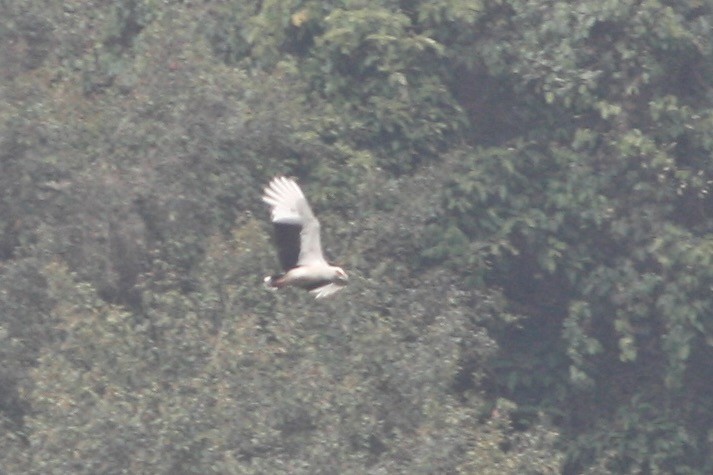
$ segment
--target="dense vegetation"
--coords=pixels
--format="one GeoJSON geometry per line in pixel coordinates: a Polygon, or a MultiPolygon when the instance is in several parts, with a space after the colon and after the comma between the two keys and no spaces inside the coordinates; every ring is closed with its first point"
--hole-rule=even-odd
{"type": "Polygon", "coordinates": [[[713,60],[713,4],[700,0],[412,0],[213,0],[169,2],[150,0],[0,0],[0,471],[13,474],[224,473],[713,474],[713,60]],[[277,269],[260,188],[278,173],[298,177],[322,221],[326,251],[351,273],[351,286],[323,303],[295,290],[269,294],[261,288],[262,276],[277,269]]]}

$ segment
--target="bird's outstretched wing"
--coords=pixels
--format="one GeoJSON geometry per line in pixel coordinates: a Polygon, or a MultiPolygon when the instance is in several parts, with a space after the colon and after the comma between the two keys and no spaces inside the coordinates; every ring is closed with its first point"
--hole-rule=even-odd
{"type": "Polygon", "coordinates": [[[282,177],[275,177],[265,189],[263,199],[271,208],[271,219],[274,226],[275,238],[281,265],[285,271],[297,266],[320,264],[327,264],[322,253],[320,238],[320,226],[309,205],[302,191],[293,179],[282,177]]]}
{"type": "Polygon", "coordinates": [[[339,285],[332,283],[330,283],[311,290],[308,292],[313,295],[317,299],[325,298],[340,290],[344,288],[344,285],[339,285]]]}

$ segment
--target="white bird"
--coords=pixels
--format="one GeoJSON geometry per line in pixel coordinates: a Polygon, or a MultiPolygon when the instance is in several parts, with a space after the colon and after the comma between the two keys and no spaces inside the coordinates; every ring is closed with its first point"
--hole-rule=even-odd
{"type": "Polygon", "coordinates": [[[293,179],[282,177],[275,177],[264,190],[263,201],[270,206],[271,218],[274,228],[274,236],[280,262],[284,273],[265,277],[264,282],[269,289],[275,289],[287,286],[296,286],[307,290],[317,298],[326,297],[340,290],[347,284],[348,276],[342,268],[330,265],[323,256],[320,241],[320,225],[313,213],[302,191],[293,179]]]}

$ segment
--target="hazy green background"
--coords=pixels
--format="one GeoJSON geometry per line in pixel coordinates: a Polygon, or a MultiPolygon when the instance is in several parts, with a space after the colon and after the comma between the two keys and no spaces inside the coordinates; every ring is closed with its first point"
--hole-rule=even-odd
{"type": "Polygon", "coordinates": [[[179,0],[0,0],[0,472],[11,474],[711,474],[713,465],[713,4],[708,0],[413,0],[179,0]],[[322,303],[299,291],[265,292],[261,279],[278,268],[261,188],[278,173],[298,177],[322,223],[326,253],[351,273],[350,287],[322,303]]]}

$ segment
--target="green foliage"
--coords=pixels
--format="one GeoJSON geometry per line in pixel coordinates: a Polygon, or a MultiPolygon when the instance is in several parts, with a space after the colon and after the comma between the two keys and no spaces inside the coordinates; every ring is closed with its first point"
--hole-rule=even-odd
{"type": "Polygon", "coordinates": [[[584,473],[590,474],[617,473],[701,473],[689,466],[699,456],[690,450],[693,444],[689,434],[674,420],[670,419],[670,414],[662,414],[656,404],[645,401],[643,397],[636,396],[627,404],[622,406],[615,415],[615,421],[607,421],[605,430],[598,431],[593,437],[584,437],[581,445],[576,448],[582,451],[578,456],[585,459],[596,453],[596,461],[584,473]],[[613,451],[611,447],[620,447],[613,451]]]}
{"type": "Polygon", "coordinates": [[[312,55],[306,59],[304,69],[306,77],[313,89],[328,101],[337,113],[346,117],[337,125],[340,137],[345,136],[360,149],[369,144],[380,144],[380,154],[387,155],[379,163],[389,170],[397,172],[407,170],[416,163],[434,158],[462,126],[460,111],[442,82],[443,46],[428,36],[411,33],[413,26],[409,16],[360,2],[347,2],[350,8],[336,9],[324,18],[323,33],[316,38],[312,55]]]}
{"type": "Polygon", "coordinates": [[[149,0],[42,2],[0,2],[0,188],[0,457],[0,466],[10,473],[711,473],[713,315],[713,108],[713,10],[704,2],[623,1],[421,0],[415,2],[342,0],[160,2],[149,0]],[[317,303],[299,291],[263,292],[261,277],[277,268],[260,195],[262,184],[277,173],[298,176],[321,220],[325,252],[349,270],[351,285],[336,298],[317,303]]]}
{"type": "Polygon", "coordinates": [[[249,64],[251,69],[273,69],[287,58],[294,58],[295,65],[321,110],[323,124],[316,130],[326,141],[337,141],[350,148],[358,150],[371,149],[377,154],[377,164],[390,171],[399,173],[412,170],[417,163],[434,160],[462,130],[465,124],[462,112],[448,90],[445,81],[448,75],[443,46],[426,34],[413,33],[421,27],[414,24],[414,19],[390,5],[379,6],[363,1],[346,1],[335,5],[313,2],[266,2],[252,11],[243,5],[229,9],[229,16],[218,17],[208,34],[214,47],[230,62],[249,64]]]}
{"type": "Polygon", "coordinates": [[[527,474],[531,473],[546,474],[560,474],[563,468],[564,456],[554,449],[559,434],[545,423],[536,429],[526,432],[513,430],[508,418],[518,407],[511,402],[503,399],[497,401],[497,405],[492,414],[492,418],[485,427],[478,435],[468,455],[466,463],[458,468],[458,473],[469,474],[475,473],[487,475],[504,474],[527,474]]]}
{"type": "MultiPolygon", "coordinates": [[[[283,298],[269,306],[273,316],[268,322],[255,311],[260,309],[232,279],[215,282],[221,268],[235,269],[236,261],[253,267],[255,248],[248,249],[251,232],[230,244],[215,238],[202,273],[205,288],[185,295],[169,273],[145,285],[152,295],[147,312],[140,319],[101,301],[91,287],[81,283],[61,265],[51,263],[43,271],[48,283],[48,294],[58,302],[50,311],[53,329],[62,337],[42,350],[31,376],[36,382],[28,398],[36,412],[26,420],[29,441],[35,452],[29,467],[42,472],[112,473],[124,470],[165,473],[232,472],[314,473],[334,470],[353,471],[370,464],[389,470],[451,471],[456,461],[452,456],[469,443],[460,434],[460,426],[473,430],[478,427],[474,412],[478,401],[473,395],[471,408],[458,403],[448,391],[449,382],[458,371],[462,351],[475,349],[464,341],[468,323],[452,296],[452,309],[428,323],[431,313],[414,307],[407,316],[424,331],[405,341],[400,327],[380,318],[365,319],[346,302],[331,309],[344,316],[340,322],[331,318],[331,311],[295,311],[293,299],[283,298]]],[[[361,290],[368,296],[378,298],[367,285],[361,290]]]]}

